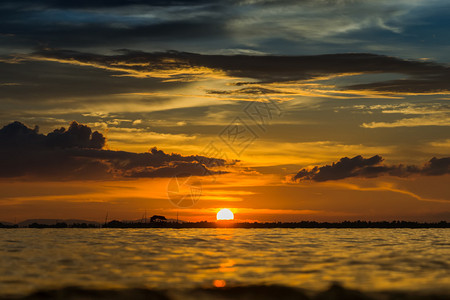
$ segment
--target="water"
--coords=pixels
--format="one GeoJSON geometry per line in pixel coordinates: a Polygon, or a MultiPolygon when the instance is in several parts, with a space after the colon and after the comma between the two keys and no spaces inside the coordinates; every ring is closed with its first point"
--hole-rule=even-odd
{"type": "Polygon", "coordinates": [[[0,229],[0,296],[11,295],[23,295],[39,289],[72,286],[103,288],[145,287],[153,289],[175,289],[224,285],[229,286],[259,284],[277,284],[320,291],[336,280],[346,287],[366,291],[398,290],[411,291],[440,291],[448,293],[450,285],[450,229],[234,229],[220,228],[213,229],[0,229]]]}

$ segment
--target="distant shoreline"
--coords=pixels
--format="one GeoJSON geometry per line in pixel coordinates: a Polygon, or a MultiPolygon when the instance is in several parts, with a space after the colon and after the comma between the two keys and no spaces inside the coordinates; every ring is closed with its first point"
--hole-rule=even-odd
{"type": "Polygon", "coordinates": [[[68,224],[64,222],[60,222],[53,224],[46,224],[32,223],[27,226],[7,225],[0,223],[0,228],[16,229],[23,228],[37,228],[41,229],[48,228],[112,228],[167,228],[178,229],[201,228],[242,228],[246,229],[259,228],[322,228],[339,229],[362,228],[426,228],[450,228],[450,223],[443,221],[431,223],[425,223],[405,221],[394,221],[390,222],[384,221],[379,222],[363,221],[326,222],[305,221],[299,222],[255,222],[251,223],[247,222],[222,221],[212,222],[200,221],[202,222],[185,222],[181,223],[171,222],[123,222],[115,220],[102,225],[83,223],[78,223],[68,224]]]}

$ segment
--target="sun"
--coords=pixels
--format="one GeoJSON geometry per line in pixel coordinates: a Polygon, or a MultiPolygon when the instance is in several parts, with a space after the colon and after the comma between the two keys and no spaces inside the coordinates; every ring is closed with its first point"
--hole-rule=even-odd
{"type": "Polygon", "coordinates": [[[217,214],[217,220],[232,220],[234,219],[234,215],[232,211],[228,209],[221,209],[217,214]]]}

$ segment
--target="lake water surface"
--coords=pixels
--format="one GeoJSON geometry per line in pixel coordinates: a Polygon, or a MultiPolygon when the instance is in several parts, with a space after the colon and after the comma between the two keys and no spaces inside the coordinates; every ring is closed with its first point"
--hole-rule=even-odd
{"type": "Polygon", "coordinates": [[[316,290],[323,289],[333,282],[341,282],[345,287],[368,291],[395,290],[418,291],[450,291],[450,229],[242,229],[220,228],[213,229],[0,229],[0,296],[11,295],[23,295],[39,289],[72,286],[102,288],[146,287],[153,289],[166,289],[263,284],[277,284],[316,290]]]}

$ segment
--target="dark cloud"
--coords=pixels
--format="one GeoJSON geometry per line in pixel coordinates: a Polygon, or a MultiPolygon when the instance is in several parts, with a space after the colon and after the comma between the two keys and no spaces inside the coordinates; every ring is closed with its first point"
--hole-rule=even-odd
{"type": "Polygon", "coordinates": [[[210,2],[206,0],[70,0],[66,1],[52,0],[16,0],[14,1],[9,1],[10,5],[26,7],[36,7],[59,8],[105,8],[131,6],[179,6],[193,6],[197,5],[206,4],[210,2]]]}
{"type": "MultiPolygon", "coordinates": [[[[120,27],[110,23],[106,24],[66,24],[62,26],[55,24],[42,25],[38,24],[33,28],[28,24],[13,24],[3,23],[0,27],[1,32],[9,34],[1,38],[11,43],[32,48],[40,46],[67,47],[72,48],[81,48],[91,46],[114,48],[121,47],[135,43],[150,43],[153,41],[157,41],[161,42],[175,39],[179,41],[183,40],[187,42],[192,39],[213,38],[224,35],[224,26],[219,20],[215,20],[203,19],[205,20],[168,21],[155,24],[143,24],[131,26],[124,24],[120,27]]],[[[26,18],[26,16],[21,16],[21,18],[26,18]]]]}
{"type": "Polygon", "coordinates": [[[88,126],[82,125],[74,121],[67,130],[63,127],[55,130],[46,136],[46,144],[51,147],[58,147],[63,149],[68,148],[81,148],[96,149],[100,149],[104,147],[106,139],[102,134],[97,131],[93,132],[88,126]]]}
{"type": "Polygon", "coordinates": [[[212,174],[204,165],[193,162],[182,162],[165,167],[153,168],[141,169],[133,170],[126,175],[129,177],[139,178],[146,177],[171,177],[175,175],[179,176],[183,174],[187,174],[191,176],[203,176],[207,174],[212,174]]]}
{"type": "MultiPolygon", "coordinates": [[[[187,85],[187,82],[162,82],[164,79],[154,78],[141,78],[113,76],[120,73],[96,68],[92,68],[74,65],[62,64],[56,62],[30,61],[19,63],[0,63],[0,92],[2,99],[0,114],[5,111],[10,116],[3,117],[3,121],[23,118],[23,113],[28,111],[43,110],[50,110],[60,107],[64,112],[79,111],[91,111],[94,104],[110,103],[114,97],[129,93],[149,93],[164,92],[187,85]],[[13,113],[19,113],[17,117],[10,115],[13,113]]],[[[143,97],[135,101],[153,104],[165,101],[165,99],[153,97],[143,97]]],[[[72,116],[68,119],[79,119],[79,116],[72,116]]]]}
{"type": "Polygon", "coordinates": [[[230,0],[216,1],[194,0],[165,1],[161,0],[148,1],[140,0],[121,1],[117,0],[78,1],[38,0],[8,0],[0,2],[0,42],[4,52],[26,51],[40,45],[76,49],[93,49],[101,53],[107,53],[113,49],[125,47],[140,49],[178,49],[209,52],[220,51],[253,50],[266,53],[281,53],[285,54],[314,53],[343,52],[355,51],[362,52],[373,51],[411,57],[438,57],[447,61],[446,51],[448,26],[447,18],[448,4],[441,1],[430,3],[423,1],[410,3],[406,0],[390,1],[355,0],[349,1],[334,0],[326,1],[302,0],[258,1],[230,0]]]}
{"type": "Polygon", "coordinates": [[[362,84],[347,86],[348,89],[363,90],[370,90],[382,92],[403,93],[411,93],[415,94],[420,93],[448,93],[450,90],[450,68],[444,69],[446,70],[438,71],[434,74],[431,72],[427,74],[415,74],[409,79],[392,80],[388,81],[371,83],[367,84],[362,84]]]}
{"type": "Polygon", "coordinates": [[[382,157],[377,155],[366,159],[359,155],[352,158],[344,157],[337,162],[330,165],[320,166],[316,166],[311,169],[302,169],[293,177],[293,181],[311,180],[319,182],[334,180],[338,180],[353,177],[357,177],[372,178],[387,175],[401,177],[405,177],[413,175],[441,175],[450,174],[450,157],[441,158],[439,159],[434,157],[423,166],[405,165],[387,165],[383,163],[382,157]]]}
{"type": "Polygon", "coordinates": [[[0,129],[0,177],[12,178],[19,177],[29,178],[27,177],[58,180],[67,180],[106,179],[136,177],[170,177],[181,173],[199,176],[205,176],[215,174],[208,168],[218,166],[225,166],[224,160],[198,156],[183,156],[179,154],[167,154],[153,147],[148,153],[136,153],[121,151],[113,151],[104,149],[106,139],[102,134],[74,121],[68,129],[63,128],[57,129],[46,135],[40,134],[38,126],[32,129],[19,122],[14,122],[0,129]]]}
{"type": "Polygon", "coordinates": [[[284,92],[282,92],[274,89],[270,89],[259,87],[246,87],[248,88],[243,88],[236,90],[229,91],[213,90],[208,90],[207,92],[208,94],[227,95],[242,95],[240,94],[249,95],[255,95],[276,94],[280,94],[284,92]]]}
{"type": "MultiPolygon", "coordinates": [[[[263,56],[241,55],[206,55],[174,51],[149,53],[123,50],[123,54],[110,56],[59,50],[43,50],[35,53],[35,55],[47,58],[76,61],[88,64],[97,65],[111,69],[120,64],[124,73],[185,69],[193,67],[206,67],[211,69],[222,70],[231,76],[256,79],[260,83],[285,82],[311,80],[325,76],[356,73],[371,74],[393,73],[409,75],[409,78],[402,80],[393,80],[343,87],[344,89],[367,90],[374,90],[384,92],[415,93],[450,92],[450,70],[448,66],[430,62],[406,60],[393,57],[371,54],[359,53],[319,55],[311,56],[263,56]]],[[[246,81],[240,84],[251,84],[246,81]]]]}
{"type": "Polygon", "coordinates": [[[97,47],[107,51],[132,44],[149,45],[155,42],[182,41],[222,38],[226,35],[226,16],[219,13],[223,6],[219,4],[208,3],[202,1],[38,1],[10,1],[0,5],[0,42],[21,48],[30,49],[41,46],[79,48],[90,48],[97,47]]]}
{"type": "Polygon", "coordinates": [[[0,147],[8,149],[8,148],[25,147],[48,148],[61,148],[59,149],[72,148],[101,149],[105,146],[105,139],[102,134],[97,131],[93,132],[89,127],[76,122],[72,122],[67,130],[63,127],[55,130],[47,135],[40,134],[38,133],[39,129],[36,125],[34,129],[31,129],[21,123],[16,121],[3,127],[0,131],[0,147]]]}
{"type": "Polygon", "coordinates": [[[440,175],[449,174],[450,172],[450,157],[443,158],[439,159],[435,157],[433,157],[426,165],[422,170],[423,173],[427,175],[440,175]]]}

